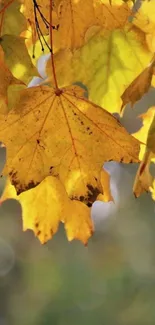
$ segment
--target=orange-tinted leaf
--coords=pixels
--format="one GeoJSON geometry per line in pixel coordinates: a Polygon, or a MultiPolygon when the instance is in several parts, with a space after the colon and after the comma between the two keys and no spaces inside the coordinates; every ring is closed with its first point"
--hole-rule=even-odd
{"type": "Polygon", "coordinates": [[[20,33],[26,29],[26,20],[22,13],[20,11],[21,4],[19,0],[10,1],[8,0],[4,0],[0,1],[0,12],[1,12],[0,16],[1,32],[1,36],[6,34],[17,35],[17,36],[21,34],[20,33]]]}
{"type": "MultiPolygon", "coordinates": [[[[47,21],[49,21],[49,17],[50,3],[48,0],[44,0],[44,2],[41,0],[37,0],[36,3],[38,5],[38,9],[36,9],[36,16],[37,14],[38,23],[43,34],[47,34],[48,32],[46,25],[43,21],[43,20],[39,12],[40,11],[47,21]]],[[[23,5],[22,10],[23,13],[26,18],[28,23],[31,27],[34,33],[35,34],[36,34],[36,40],[38,36],[36,33],[36,23],[35,17],[34,4],[32,0],[22,0],[23,5]]]]}
{"type": "Polygon", "coordinates": [[[152,185],[153,180],[153,176],[150,174],[149,167],[150,169],[151,158],[155,155],[152,155],[152,152],[146,150],[142,162],[141,162],[137,172],[133,187],[133,190],[135,197],[139,197],[145,190],[147,193],[152,185]]]}
{"type": "Polygon", "coordinates": [[[153,59],[150,65],[146,68],[141,73],[129,86],[124,92],[121,97],[123,102],[122,104],[122,108],[127,104],[131,102],[132,107],[136,101],[140,100],[143,95],[148,91],[151,85],[152,77],[155,71],[155,59],[153,59]]]}
{"type": "Polygon", "coordinates": [[[103,190],[103,194],[100,193],[97,198],[96,200],[102,201],[106,202],[113,201],[113,198],[111,193],[110,184],[110,176],[106,170],[104,169],[102,169],[101,174],[101,178],[100,176],[101,183],[103,190]]]}
{"type": "Polygon", "coordinates": [[[7,148],[7,161],[3,174],[9,174],[12,182],[19,193],[35,186],[43,180],[46,176],[51,175],[58,177],[64,185],[70,198],[75,198],[89,205],[90,206],[103,191],[100,179],[100,174],[103,163],[110,160],[121,161],[125,163],[134,162],[138,162],[139,142],[132,137],[114,117],[104,110],[80,96],[84,92],[78,87],[69,87],[58,92],[51,88],[46,86],[42,87],[41,86],[25,90],[21,93],[21,97],[17,106],[5,117],[0,117],[0,140],[4,143],[7,148]]]}
{"type": "Polygon", "coordinates": [[[0,40],[0,44],[2,47],[5,54],[5,59],[8,66],[12,73],[15,77],[20,79],[26,84],[28,84],[33,77],[34,76],[38,76],[38,72],[34,65],[33,65],[25,44],[25,40],[23,38],[15,36],[16,35],[4,35],[0,40]]]}
{"type": "Polygon", "coordinates": [[[58,8],[59,30],[60,36],[61,48],[67,48],[74,49],[79,47],[83,45],[85,41],[85,34],[90,26],[96,25],[101,27],[105,30],[113,30],[124,26],[131,12],[131,1],[127,1],[125,4],[122,0],[114,0],[110,6],[109,0],[81,0],[77,1],[71,0],[62,0],[58,8]]]}

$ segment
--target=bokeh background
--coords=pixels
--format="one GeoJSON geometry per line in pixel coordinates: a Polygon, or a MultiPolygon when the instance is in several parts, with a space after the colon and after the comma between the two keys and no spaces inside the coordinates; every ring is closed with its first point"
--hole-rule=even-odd
{"type": "MultiPolygon", "coordinates": [[[[95,226],[95,233],[85,248],[79,241],[68,242],[62,225],[56,236],[45,245],[41,245],[31,231],[22,232],[21,206],[15,200],[9,200],[0,205],[0,325],[110,325],[155,325],[155,204],[149,194],[144,194],[137,200],[132,193],[132,187],[137,168],[136,164],[127,165],[111,162],[104,165],[111,175],[111,189],[116,203],[95,202],[92,209],[92,216],[95,226]]],[[[128,105],[123,116],[120,120],[129,132],[135,132],[141,127],[141,121],[136,117],[155,104],[155,92],[152,88],[133,108],[128,105]]],[[[5,148],[0,148],[0,169],[2,170],[5,160],[5,148]]],[[[0,186],[1,194],[4,187],[5,179],[0,179],[0,186]]],[[[35,79],[30,85],[31,87],[39,81],[35,79]]],[[[154,174],[154,166],[151,170],[154,174]]]]}

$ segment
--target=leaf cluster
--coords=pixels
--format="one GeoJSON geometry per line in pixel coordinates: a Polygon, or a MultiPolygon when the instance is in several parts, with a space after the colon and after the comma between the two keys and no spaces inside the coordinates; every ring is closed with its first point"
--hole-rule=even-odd
{"type": "Polygon", "coordinates": [[[154,108],[150,108],[143,116],[143,127],[135,134],[131,135],[112,114],[116,113],[123,115],[127,103],[135,104],[154,84],[155,62],[155,4],[154,0],[133,1],[129,0],[43,0],[1,0],[0,6],[0,140],[6,148],[6,162],[1,176],[8,176],[1,202],[9,198],[14,198],[19,201],[22,207],[23,223],[23,230],[32,229],[41,242],[45,243],[57,232],[60,222],[64,223],[68,240],[79,239],[86,244],[94,229],[90,214],[92,205],[97,199],[106,202],[113,200],[110,188],[110,176],[103,168],[104,162],[115,161],[128,164],[133,162],[139,164],[138,170],[133,188],[136,197],[145,191],[150,191],[154,200],[155,194],[155,182],[149,171],[149,166],[155,155],[154,136],[155,123],[154,108]],[[38,70],[38,61],[42,54],[49,54],[45,67],[47,79],[43,79],[38,70]],[[41,81],[39,85],[30,88],[29,84],[34,76],[39,77],[41,81]]]}

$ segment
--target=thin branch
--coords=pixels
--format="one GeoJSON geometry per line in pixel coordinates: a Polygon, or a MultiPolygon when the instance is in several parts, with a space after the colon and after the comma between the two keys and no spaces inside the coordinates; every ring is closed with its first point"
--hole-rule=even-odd
{"type": "Polygon", "coordinates": [[[52,28],[53,30],[52,25],[52,0],[50,0],[50,40],[51,52],[50,50],[51,54],[51,60],[52,68],[53,76],[54,80],[55,88],[58,89],[58,85],[56,76],[55,67],[53,53],[53,33],[52,28]]]}

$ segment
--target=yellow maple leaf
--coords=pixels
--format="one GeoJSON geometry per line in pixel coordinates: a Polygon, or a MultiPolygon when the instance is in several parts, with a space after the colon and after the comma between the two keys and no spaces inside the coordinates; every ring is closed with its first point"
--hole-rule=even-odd
{"type": "MultiPolygon", "coordinates": [[[[39,40],[42,35],[47,35],[49,34],[50,16],[50,2],[49,0],[45,0],[44,4],[42,0],[38,0],[34,2],[31,0],[21,0],[22,4],[21,12],[23,13],[27,20],[28,24],[28,25],[31,29],[32,33],[32,40],[34,45],[38,38],[39,38],[39,40]]],[[[52,17],[52,25],[55,30],[58,28],[58,18],[55,10],[55,3],[53,0],[52,17]]]]}
{"type": "Polygon", "coordinates": [[[141,1],[141,5],[138,11],[135,13],[133,21],[133,24],[142,31],[144,32],[145,36],[146,43],[150,51],[155,52],[155,21],[154,16],[155,8],[155,4],[154,0],[152,1],[141,1]]]}
{"type": "Polygon", "coordinates": [[[133,24],[140,29],[145,33],[151,33],[154,31],[155,25],[154,13],[155,11],[155,2],[153,1],[141,1],[141,5],[138,11],[135,13],[133,21],[133,24]]]}
{"type": "Polygon", "coordinates": [[[82,241],[86,246],[87,243],[89,238],[92,236],[94,228],[92,221],[90,218],[90,209],[83,203],[76,200],[70,200],[69,208],[68,209],[68,213],[64,216],[63,220],[68,240],[70,241],[74,239],[78,239],[82,241]]]}
{"type": "Polygon", "coordinates": [[[155,30],[152,32],[147,34],[146,37],[146,43],[150,51],[153,53],[155,52],[155,30]]]}
{"type": "Polygon", "coordinates": [[[142,119],[143,123],[142,127],[135,133],[132,135],[142,143],[141,145],[141,149],[139,155],[139,159],[142,160],[145,152],[147,140],[148,135],[149,131],[149,129],[153,121],[154,116],[155,112],[155,108],[154,106],[150,108],[149,108],[146,113],[141,114],[141,115],[138,117],[142,119]]]}
{"type": "MultiPolygon", "coordinates": [[[[38,60],[40,56],[44,54],[49,53],[50,46],[49,28],[50,30],[50,1],[48,0],[44,1],[44,3],[40,0],[34,2],[30,0],[21,0],[23,4],[21,10],[25,16],[27,20],[28,24],[28,29],[22,33],[22,37],[26,38],[25,42],[29,53],[32,58],[33,65],[36,65],[38,60]]],[[[60,45],[58,29],[59,25],[56,11],[54,10],[56,5],[58,4],[58,1],[53,1],[52,4],[53,8],[52,13],[52,39],[53,37],[52,44],[52,51],[54,52],[60,48],[60,45]]]]}
{"type": "Polygon", "coordinates": [[[21,92],[21,97],[16,107],[10,111],[6,117],[0,116],[0,139],[7,148],[7,159],[3,174],[10,175],[11,181],[15,186],[18,193],[22,192],[35,186],[43,180],[46,176],[50,175],[58,177],[64,185],[67,192],[70,198],[80,200],[90,206],[103,191],[100,179],[101,175],[101,169],[104,162],[109,160],[122,161],[125,163],[134,162],[138,162],[139,142],[131,136],[117,120],[106,111],[87,100],[82,97],[83,90],[77,86],[69,87],[65,89],[55,91],[55,89],[45,86],[29,88],[21,92]]]}
{"type": "Polygon", "coordinates": [[[18,79],[22,80],[25,84],[29,83],[33,76],[38,76],[38,72],[34,65],[32,63],[25,44],[25,40],[23,38],[13,35],[4,35],[0,40],[0,44],[2,47],[5,54],[5,60],[8,67],[14,76],[18,79]]]}
{"type": "Polygon", "coordinates": [[[16,79],[9,70],[5,62],[4,58],[4,54],[2,49],[0,46],[0,112],[2,113],[6,113],[8,110],[8,90],[10,85],[18,85],[22,83],[22,82],[16,79]]]}
{"type": "MultiPolygon", "coordinates": [[[[38,5],[38,10],[36,7],[34,11],[34,2],[30,0],[22,0],[22,5],[21,12],[23,13],[34,32],[36,34],[36,18],[37,16],[39,26],[42,31],[43,34],[48,34],[48,30],[39,12],[41,12],[47,21],[49,20],[49,16],[50,4],[49,0],[44,0],[44,2],[41,0],[37,0],[36,3],[37,7],[38,5]]],[[[37,39],[38,35],[36,35],[36,39],[37,39]]]]}
{"type": "Polygon", "coordinates": [[[57,232],[60,222],[63,222],[65,227],[68,240],[79,239],[85,244],[86,244],[93,231],[93,224],[90,215],[90,209],[81,202],[69,199],[67,194],[63,186],[59,180],[55,177],[49,176],[44,179],[39,185],[34,188],[22,193],[17,197],[16,191],[13,185],[7,180],[6,186],[0,200],[1,205],[6,199],[13,198],[19,201],[21,205],[22,209],[23,229],[25,231],[29,229],[33,230],[35,235],[37,236],[42,244],[46,243],[57,232]]]}
{"type": "MultiPolygon", "coordinates": [[[[77,50],[73,54],[68,50],[63,50],[57,53],[54,57],[55,60],[56,74],[59,86],[65,86],[72,83],[79,82],[83,83],[88,89],[89,99],[107,110],[111,112],[120,112],[122,102],[121,97],[122,94],[131,83],[144,69],[149,63],[152,57],[152,55],[143,44],[143,38],[141,34],[127,28],[110,31],[105,33],[105,30],[100,31],[89,40],[84,46],[77,50]]],[[[51,61],[49,60],[47,64],[47,73],[50,78],[52,78],[51,73],[51,61]]]]}
{"type": "Polygon", "coordinates": [[[85,34],[91,25],[96,25],[101,27],[107,30],[113,30],[124,26],[131,12],[131,1],[127,1],[125,4],[122,0],[114,0],[110,6],[109,0],[77,0],[79,1],[71,0],[62,0],[59,5],[57,9],[59,25],[58,33],[60,34],[60,48],[68,48],[72,50],[79,47],[83,45],[85,41],[85,34]]]}
{"type": "Polygon", "coordinates": [[[145,145],[142,144],[140,154],[140,158],[141,162],[137,172],[133,188],[134,193],[136,197],[141,196],[139,195],[145,191],[149,191],[152,185],[153,180],[153,176],[151,175],[149,170],[151,161],[155,161],[155,107],[151,107],[146,113],[141,115],[143,119],[143,125],[139,131],[134,134],[135,137],[143,142],[145,145]]]}
{"type": "Polygon", "coordinates": [[[0,22],[1,36],[6,34],[19,35],[26,29],[26,20],[25,18],[20,11],[21,4],[20,3],[18,0],[10,1],[9,1],[4,0],[0,1],[0,22]]]}
{"type": "Polygon", "coordinates": [[[102,193],[104,194],[99,193],[99,194],[96,199],[96,200],[101,201],[107,202],[112,201],[114,201],[111,193],[110,184],[110,176],[107,171],[104,170],[106,169],[102,169],[100,179],[103,190],[102,193]]]}

